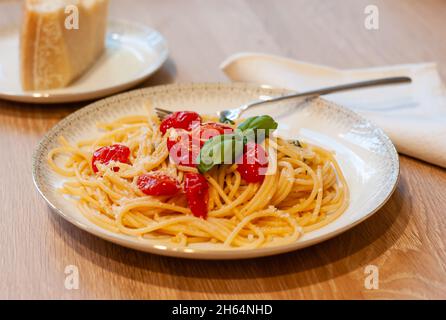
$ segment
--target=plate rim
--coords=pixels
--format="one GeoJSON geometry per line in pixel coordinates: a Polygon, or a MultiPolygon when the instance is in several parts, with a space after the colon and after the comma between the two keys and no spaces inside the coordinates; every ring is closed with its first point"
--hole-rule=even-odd
{"type": "Polygon", "coordinates": [[[379,134],[385,139],[388,147],[386,149],[392,157],[391,162],[394,167],[391,185],[386,195],[377,206],[358,219],[318,237],[302,242],[294,242],[289,244],[255,249],[231,249],[227,250],[221,249],[216,250],[206,249],[186,248],[146,243],[137,243],[137,238],[124,240],[113,234],[107,234],[104,230],[96,229],[81,222],[66,213],[51,202],[40,187],[41,182],[37,177],[41,166],[38,160],[44,149],[45,143],[50,142],[52,137],[57,135],[61,127],[82,114],[99,107],[108,102],[125,97],[136,99],[150,94],[157,91],[168,90],[185,90],[185,88],[211,87],[216,88],[226,87],[228,88],[235,87],[241,90],[269,90],[278,94],[284,94],[292,90],[240,82],[223,83],[219,82],[200,82],[198,83],[175,83],[133,90],[117,94],[98,100],[79,109],[63,118],[44,134],[34,150],[32,158],[32,177],[34,185],[40,195],[50,207],[52,212],[56,213],[67,221],[83,230],[100,238],[122,246],[144,252],[166,256],[183,258],[209,260],[227,260],[244,259],[269,256],[297,250],[317,244],[334,237],[354,227],[369,218],[386,204],[396,189],[400,176],[400,168],[399,155],[391,140],[382,129],[366,118],[348,108],[322,98],[316,98],[339,109],[360,121],[370,124],[374,130],[378,130],[379,134]]]}
{"type": "Polygon", "coordinates": [[[44,90],[40,91],[32,91],[26,92],[24,91],[20,94],[0,91],[0,99],[17,102],[22,102],[26,103],[41,104],[71,103],[103,98],[109,95],[115,94],[135,86],[148,78],[161,68],[170,55],[168,42],[164,36],[157,30],[143,23],[122,19],[109,19],[107,22],[106,38],[109,33],[110,26],[123,25],[138,28],[156,34],[162,41],[164,50],[159,56],[158,54],[155,62],[147,67],[145,72],[130,81],[125,82],[95,90],[88,90],[80,92],[66,93],[49,93],[44,90]]]}

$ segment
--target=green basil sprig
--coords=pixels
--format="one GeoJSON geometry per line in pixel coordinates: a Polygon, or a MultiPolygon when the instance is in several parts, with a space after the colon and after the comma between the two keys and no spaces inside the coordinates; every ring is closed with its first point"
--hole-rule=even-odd
{"type": "Polygon", "coordinates": [[[263,115],[261,116],[251,117],[242,122],[233,133],[215,136],[206,142],[201,149],[197,161],[198,165],[197,168],[202,173],[206,172],[216,165],[221,164],[228,164],[235,163],[235,160],[242,155],[244,146],[248,141],[255,141],[250,139],[260,138],[256,135],[259,133],[261,138],[267,137],[270,133],[276,129],[278,125],[273,118],[267,115],[263,115]],[[259,129],[264,130],[264,132],[258,131],[259,129]]]}
{"type": "Polygon", "coordinates": [[[234,133],[215,136],[206,142],[201,149],[197,161],[198,165],[197,168],[202,173],[209,171],[214,165],[226,163],[228,164],[233,163],[243,153],[244,141],[244,137],[242,131],[235,129],[234,133]]]}
{"type": "Polygon", "coordinates": [[[258,129],[262,129],[265,130],[265,133],[267,137],[270,131],[271,132],[277,129],[278,125],[277,123],[271,116],[267,115],[263,115],[261,116],[257,116],[249,118],[244,121],[240,124],[238,125],[237,129],[239,129],[242,131],[252,130],[257,131],[258,129]]]}

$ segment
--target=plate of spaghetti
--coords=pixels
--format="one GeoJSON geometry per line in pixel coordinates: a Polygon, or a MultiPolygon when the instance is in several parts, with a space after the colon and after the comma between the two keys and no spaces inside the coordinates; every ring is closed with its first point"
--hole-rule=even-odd
{"type": "Polygon", "coordinates": [[[33,179],[38,190],[54,211],[70,222],[84,230],[109,241],[134,249],[169,256],[203,259],[242,259],[283,253],[319,243],[351,228],[376,212],[390,197],[397,183],[399,172],[398,155],[392,143],[382,130],[353,112],[320,98],[300,101],[290,101],[260,107],[244,114],[240,121],[221,123],[216,115],[218,111],[250,101],[286,94],[286,90],[242,84],[215,84],[168,85],[131,91],[95,102],[69,115],[48,132],[36,149],[33,160],[33,179]],[[171,110],[171,114],[161,120],[154,111],[155,107],[171,110]]]}

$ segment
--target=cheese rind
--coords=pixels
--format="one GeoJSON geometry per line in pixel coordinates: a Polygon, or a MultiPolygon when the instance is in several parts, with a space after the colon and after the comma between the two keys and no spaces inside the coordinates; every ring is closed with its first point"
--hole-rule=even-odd
{"type": "Polygon", "coordinates": [[[107,16],[108,0],[27,0],[25,3],[24,18],[21,35],[20,47],[21,76],[23,90],[41,90],[65,87],[91,67],[101,54],[105,46],[105,39],[107,16]],[[65,8],[69,5],[74,5],[78,8],[79,29],[67,29],[64,22],[70,15],[71,11],[65,12],[65,8]]]}

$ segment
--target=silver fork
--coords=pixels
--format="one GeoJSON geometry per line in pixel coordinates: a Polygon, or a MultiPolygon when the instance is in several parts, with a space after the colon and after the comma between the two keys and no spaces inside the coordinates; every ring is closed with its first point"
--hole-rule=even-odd
{"type": "MultiPolygon", "coordinates": [[[[224,110],[217,112],[221,122],[233,121],[239,118],[242,113],[251,108],[256,106],[296,98],[312,98],[332,93],[356,89],[362,88],[395,84],[408,83],[412,82],[410,77],[390,77],[388,78],[383,78],[340,85],[318,89],[300,93],[297,93],[275,97],[263,100],[257,100],[244,104],[237,108],[224,110]]],[[[162,121],[167,116],[173,112],[171,111],[160,108],[155,108],[155,112],[162,121]]]]}

